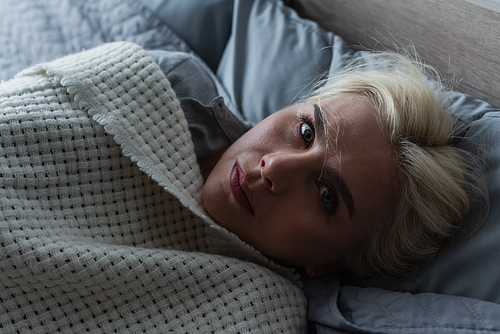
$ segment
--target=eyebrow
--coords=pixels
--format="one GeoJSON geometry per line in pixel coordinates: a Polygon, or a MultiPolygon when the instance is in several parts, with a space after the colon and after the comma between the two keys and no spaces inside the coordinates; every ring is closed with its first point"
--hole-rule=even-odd
{"type": "MultiPolygon", "coordinates": [[[[326,172],[331,180],[335,183],[335,185],[340,192],[340,194],[346,205],[349,213],[350,218],[352,218],[354,207],[354,201],[351,193],[347,185],[341,176],[339,172],[331,168],[326,167],[326,172]]],[[[323,141],[325,136],[325,126],[323,114],[320,108],[317,104],[314,104],[314,121],[317,138],[319,141],[323,141]]]]}

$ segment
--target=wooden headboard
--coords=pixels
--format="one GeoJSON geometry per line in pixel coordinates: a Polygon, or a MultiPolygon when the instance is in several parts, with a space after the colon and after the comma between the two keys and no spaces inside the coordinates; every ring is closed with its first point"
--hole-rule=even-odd
{"type": "Polygon", "coordinates": [[[500,107],[500,4],[485,0],[315,0],[293,0],[290,4],[304,17],[316,21],[325,29],[333,32],[340,36],[354,48],[371,49],[394,49],[395,45],[402,47],[413,45],[418,55],[427,63],[433,66],[446,76],[458,83],[458,90],[479,97],[496,107],[500,107]]]}

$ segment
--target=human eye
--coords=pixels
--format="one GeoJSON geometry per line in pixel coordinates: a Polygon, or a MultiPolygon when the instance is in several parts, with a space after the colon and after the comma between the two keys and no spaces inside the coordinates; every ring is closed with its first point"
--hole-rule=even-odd
{"type": "Polygon", "coordinates": [[[336,212],[338,205],[338,200],[336,192],[331,190],[329,186],[324,184],[320,184],[319,188],[320,200],[327,210],[329,215],[333,216],[336,212]]]}
{"type": "Polygon", "coordinates": [[[314,123],[310,116],[309,115],[301,114],[300,117],[300,127],[299,125],[300,134],[307,147],[312,146],[310,145],[314,142],[315,134],[314,127],[314,123]]]}

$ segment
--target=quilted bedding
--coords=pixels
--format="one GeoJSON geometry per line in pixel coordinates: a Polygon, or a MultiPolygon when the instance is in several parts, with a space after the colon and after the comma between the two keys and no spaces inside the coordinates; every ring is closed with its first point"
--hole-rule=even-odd
{"type": "Polygon", "coordinates": [[[50,61],[62,56],[94,47],[106,42],[123,41],[133,42],[148,50],[160,49],[165,50],[190,51],[189,47],[166,25],[139,2],[135,0],[24,0],[1,0],[0,5],[0,80],[6,80],[12,78],[19,71],[41,62],[50,61]]]}

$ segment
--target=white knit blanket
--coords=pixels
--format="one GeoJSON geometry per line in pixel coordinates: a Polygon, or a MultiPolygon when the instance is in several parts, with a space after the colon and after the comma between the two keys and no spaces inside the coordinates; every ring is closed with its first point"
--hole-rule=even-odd
{"type": "Polygon", "coordinates": [[[293,333],[306,331],[306,303],[296,277],[287,269],[274,264],[212,221],[203,208],[201,195],[203,184],[184,114],[166,77],[144,50],[131,43],[112,43],[23,71],[12,80],[0,85],[0,332],[35,333],[125,332],[234,333],[293,333]]]}

